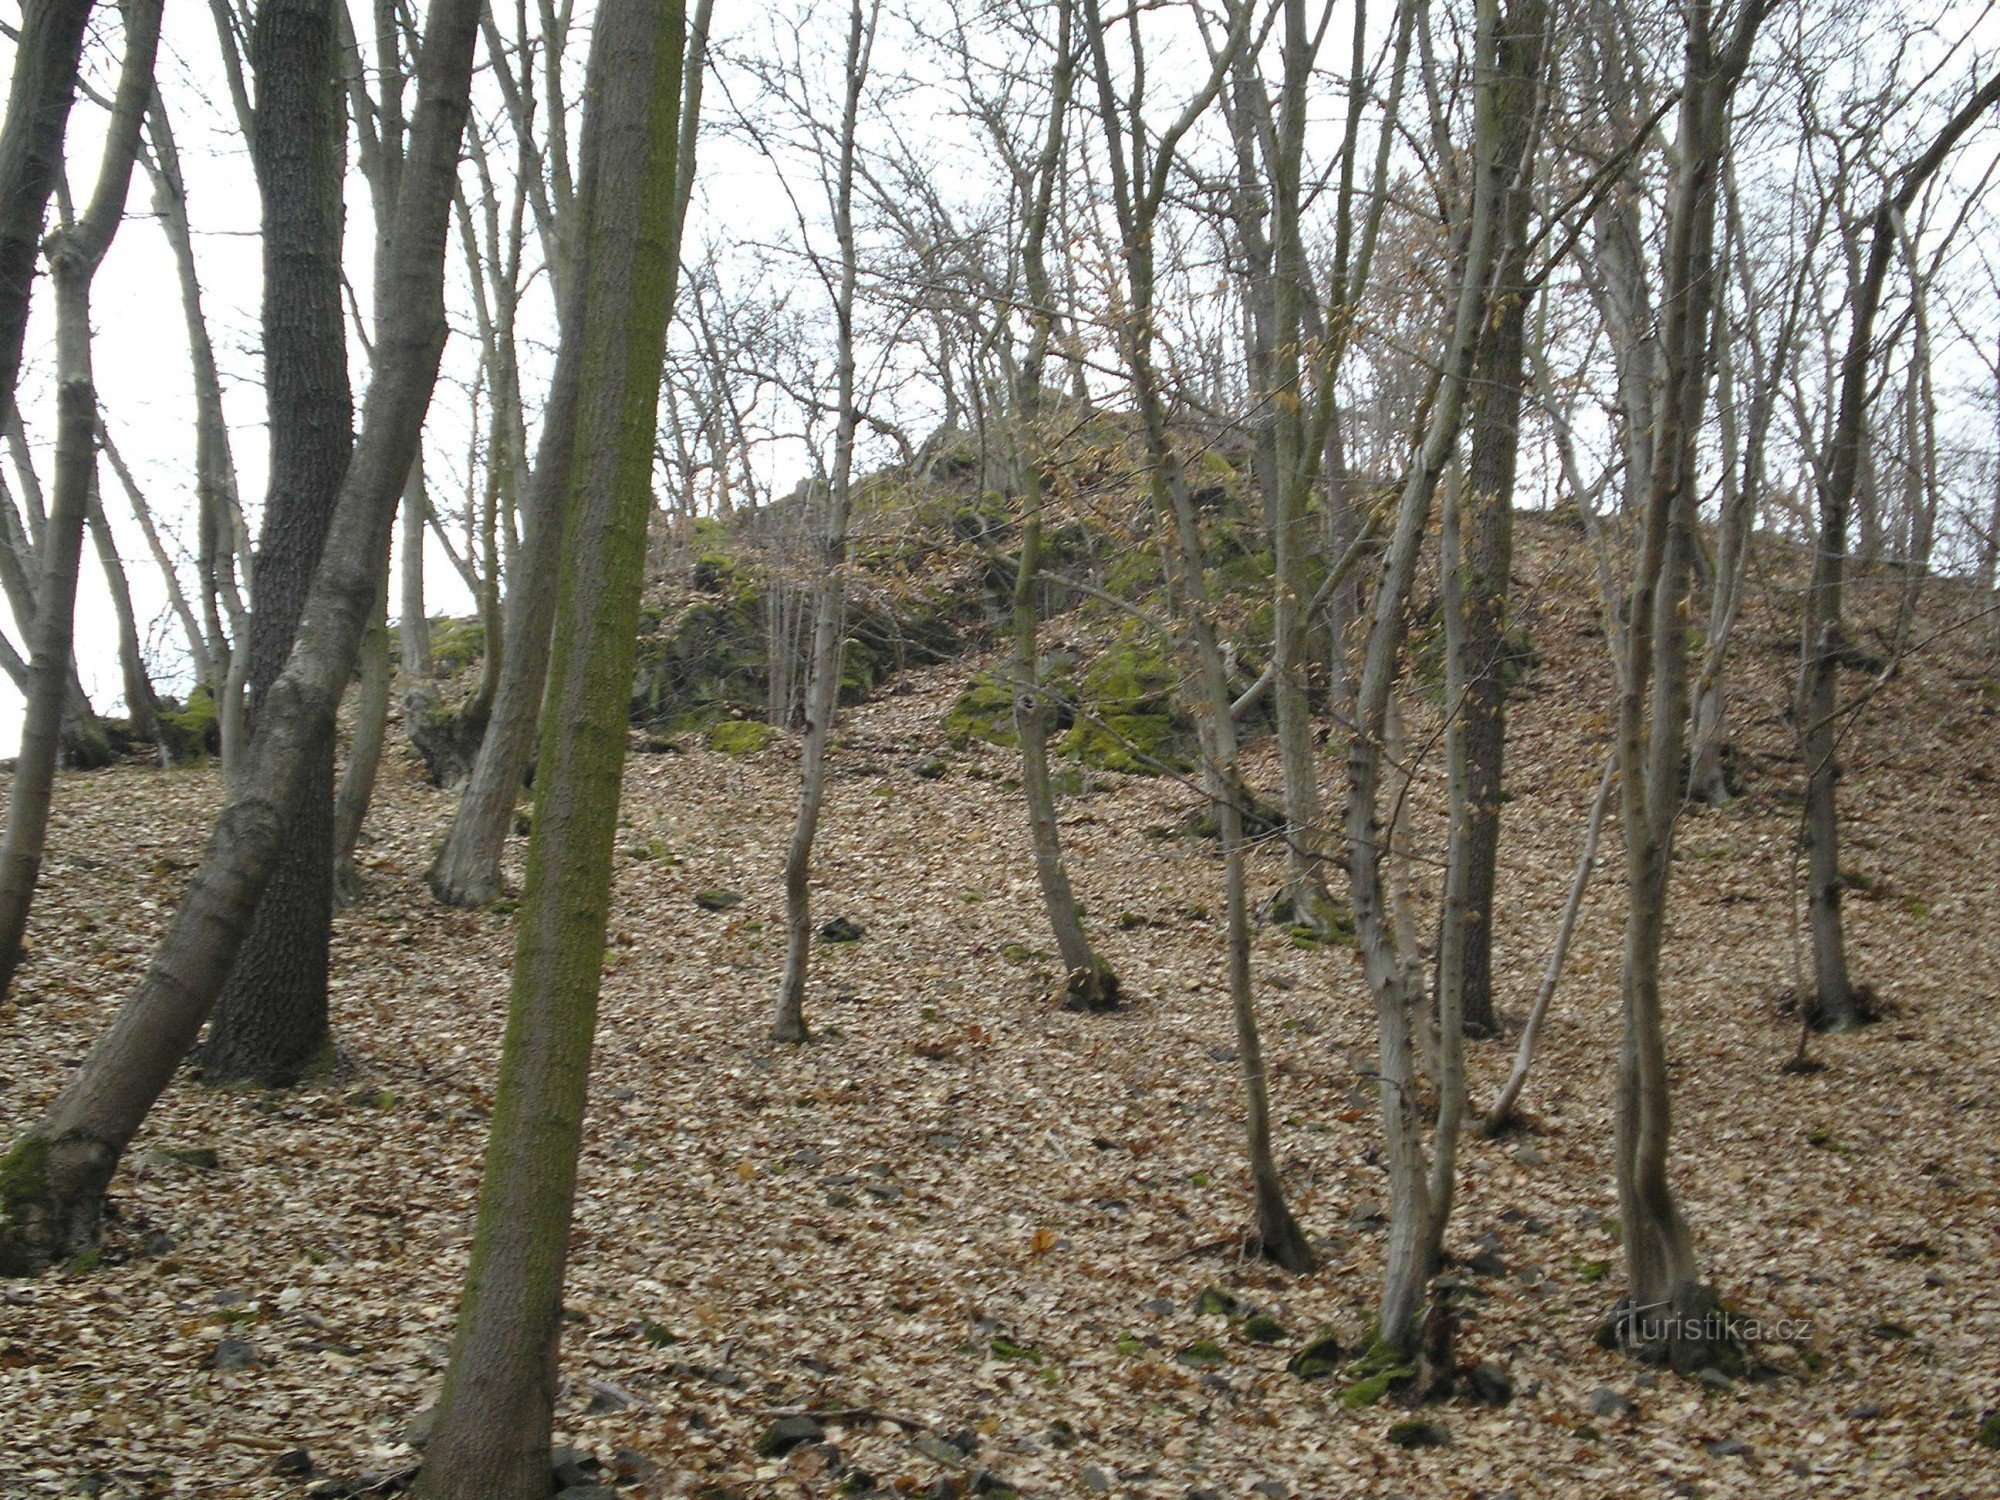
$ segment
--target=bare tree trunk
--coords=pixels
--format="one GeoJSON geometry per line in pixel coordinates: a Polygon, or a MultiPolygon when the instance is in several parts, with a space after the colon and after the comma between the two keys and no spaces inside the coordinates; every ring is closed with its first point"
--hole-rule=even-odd
{"type": "Polygon", "coordinates": [[[352,675],[361,636],[375,608],[396,500],[413,457],[444,344],[443,250],[461,128],[466,116],[479,0],[433,0],[419,67],[419,95],[409,161],[394,213],[394,261],[379,325],[377,363],[355,452],[292,657],[259,706],[258,725],[197,871],[146,976],[51,1107],[0,1160],[0,1274],[31,1274],[96,1245],[105,1192],[121,1155],[198,1034],[224,982],[305,792],[313,753],[330,739],[338,701],[352,675]]]}
{"type": "Polygon", "coordinates": [[[1152,351],[1157,221],[1179,142],[1213,103],[1248,37],[1251,6],[1231,5],[1227,40],[1214,56],[1209,76],[1149,153],[1139,98],[1121,103],[1107,52],[1107,31],[1098,0],[1084,0],[1084,14],[1107,150],[1128,302],[1119,320],[1119,338],[1145,445],[1150,498],[1166,561],[1170,599],[1181,612],[1182,647],[1199,683],[1206,787],[1222,843],[1228,932],[1227,974],[1245,1102],[1245,1145],[1252,1178],[1256,1246],[1263,1257],[1300,1274],[1312,1270],[1317,1258],[1287,1203],[1272,1148],[1269,1099],[1249,968],[1250,917],[1245,889],[1242,812],[1244,801],[1228,674],[1212,617],[1207,565],[1187,475],[1172,441],[1152,351]]]}
{"type": "MultiPolygon", "coordinates": [[[[270,484],[256,561],[248,678],[252,733],[264,699],[292,650],[352,450],[353,405],[348,376],[341,286],[345,113],[339,77],[335,0],[260,0],[251,37],[251,57],[259,91],[253,150],[264,207],[264,349],[270,437],[270,484]]],[[[294,1083],[328,1056],[327,971],[333,900],[333,740],[330,735],[315,749],[306,795],[297,808],[284,854],[260,897],[257,913],[212,1017],[199,1060],[205,1081],[252,1080],[275,1087],[294,1083]]]]}
{"type": "MultiPolygon", "coordinates": [[[[7,997],[21,961],[26,925],[40,870],[72,670],[74,607],[84,529],[95,483],[97,412],[90,343],[90,286],[119,226],[137,151],[141,115],[150,92],[161,17],[160,0],[127,0],[125,50],[97,182],[82,218],[52,235],[48,252],[56,298],[58,428],[55,491],[42,541],[22,739],[0,844],[0,1001],[7,997]]],[[[8,1182],[0,1161],[0,1194],[8,1182]]],[[[9,1209],[0,1195],[0,1215],[9,1209]]],[[[7,1272],[0,1252],[0,1275],[7,1272]]]]}
{"type": "Polygon", "coordinates": [[[1660,972],[1675,825],[1683,802],[1688,711],[1688,616],[1694,546],[1697,444],[1709,384],[1717,183],[1729,140],[1730,103],[1768,5],[1766,0],[1743,0],[1725,48],[1717,49],[1712,32],[1715,17],[1705,3],[1687,11],[1686,71],[1662,266],[1660,389],[1637,559],[1626,604],[1620,668],[1617,747],[1628,898],[1621,985],[1622,1032],[1615,1099],[1615,1167],[1630,1289],[1615,1324],[1620,1339],[1633,1347],[1659,1349],[1683,1373],[1710,1365],[1739,1367],[1740,1353],[1718,1320],[1716,1295],[1701,1277],[1690,1234],[1669,1181],[1671,1102],[1660,972]]]}
{"type": "Polygon", "coordinates": [[[786,956],[774,1010],[772,1037],[781,1042],[800,1043],[809,1039],[803,1015],[804,991],[812,936],[809,883],[811,856],[824,791],[826,746],[837,705],[841,672],[844,587],[853,459],[858,420],[854,318],[858,270],[853,213],[857,116],[879,15],[879,0],[873,0],[865,14],[859,0],[851,0],[844,100],[833,208],[840,265],[835,310],[837,325],[837,420],[833,466],[818,496],[823,506],[809,679],[806,691],[799,808],[785,863],[786,956]]]}
{"type": "Polygon", "coordinates": [[[1542,979],[1520,1037],[1512,1070],[1481,1126],[1481,1133],[1490,1137],[1500,1135],[1513,1122],[1515,1109],[1536,1055],[1540,1031],[1557,988],[1595,862],[1616,773],[1616,756],[1608,759],[1587,818],[1583,844],[1542,979]]]}
{"type": "Polygon", "coordinates": [[[353,726],[345,764],[335,799],[333,823],[334,899],[343,906],[358,897],[363,881],[353,858],[372,798],[385,743],[391,696],[391,665],[385,591],[383,602],[363,637],[353,726]]]}
{"type": "Polygon", "coordinates": [[[1819,486],[1819,524],[1795,712],[1807,769],[1803,820],[1808,853],[1809,915],[1815,966],[1814,1012],[1821,1026],[1840,1031],[1870,1019],[1870,996],[1850,981],[1845,952],[1837,802],[1839,709],[1837,675],[1847,652],[1842,623],[1842,596],[1850,514],[1867,439],[1874,324],[1886,275],[1895,255],[1899,220],[1963,135],[2000,99],[2000,75],[1994,76],[1960,107],[1930,146],[1903,171],[1896,189],[1873,214],[1868,261],[1853,292],[1849,341],[1841,363],[1839,405],[1825,481],[1819,486]]]}
{"type": "Polygon", "coordinates": [[[1525,361],[1525,320],[1535,289],[1527,281],[1526,250],[1539,130],[1538,90],[1542,82],[1550,12],[1543,0],[1515,0],[1508,8],[1499,39],[1499,136],[1496,143],[1501,219],[1493,275],[1493,312],[1483,325],[1474,354],[1467,400],[1469,502],[1462,513],[1456,630],[1460,638],[1459,687],[1448,699],[1454,722],[1447,739],[1448,781],[1463,794],[1450,825],[1438,989],[1454,986],[1467,1035],[1489,1037],[1498,1031],[1492,976],[1493,910],[1500,835],[1506,701],[1509,671],[1508,611],[1513,553],[1513,511],[1525,361]]]}
{"type": "Polygon", "coordinates": [[[584,345],[577,403],[578,434],[551,657],[551,704],[545,719],[510,1008],[470,1266],[436,1429],[419,1482],[425,1500],[540,1500],[550,1492],[550,1442],[565,1267],[605,935],[646,538],[663,347],[673,281],[675,176],[683,101],[684,12],[676,0],[606,0],[598,13],[590,60],[579,197],[582,307],[564,333],[584,345]]]}
{"type": "MultiPolygon", "coordinates": [[[[146,668],[129,583],[101,502],[97,481],[94,476],[87,499],[87,527],[111,598],[118,639],[118,651],[127,716],[135,739],[148,742],[157,741],[156,699],[146,668]]],[[[96,444],[96,431],[93,427],[92,444],[96,444]]]]}

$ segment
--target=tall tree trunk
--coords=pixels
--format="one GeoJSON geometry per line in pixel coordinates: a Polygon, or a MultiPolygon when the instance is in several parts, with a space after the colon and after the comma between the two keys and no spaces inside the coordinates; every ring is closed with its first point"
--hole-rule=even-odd
{"type": "Polygon", "coordinates": [[[1656,405],[1638,554],[1627,599],[1619,674],[1617,749],[1628,902],[1621,977],[1621,1037],[1615,1097],[1615,1168],[1630,1289],[1615,1330],[1627,1345],[1661,1351],[1678,1371],[1736,1363],[1741,1356],[1715,1316],[1719,1303],[1701,1275],[1691,1236],[1669,1180],[1671,1098],[1660,970],[1675,828],[1684,799],[1689,677],[1688,644],[1697,496],[1697,445],[1709,385],[1718,181],[1728,144],[1731,103],[1768,1],[1743,0],[1723,48],[1713,38],[1716,17],[1706,3],[1687,11],[1686,69],[1661,270],[1660,391],[1656,405]]]}
{"type": "MultiPolygon", "coordinates": [[[[260,0],[250,41],[258,94],[253,156],[263,200],[265,381],[270,419],[270,483],[255,566],[248,677],[252,734],[261,705],[291,652],[352,451],[353,405],[347,369],[341,271],[345,132],[334,0],[260,0]]],[[[257,914],[214,1013],[199,1062],[209,1082],[252,1080],[275,1087],[294,1083],[328,1054],[327,969],[332,910],[334,745],[331,736],[316,749],[283,856],[259,900],[257,914]]]]}
{"type": "Polygon", "coordinates": [[[1849,520],[1867,442],[1874,325],[1886,276],[1895,254],[1899,221],[1963,135],[2000,99],[2000,75],[1994,76],[1958,109],[1929,147],[1901,173],[1896,189],[1872,215],[1868,261],[1853,292],[1850,336],[1841,364],[1838,411],[1826,476],[1819,487],[1819,530],[1807,603],[1804,644],[1795,713],[1806,765],[1804,825],[1808,853],[1809,917],[1815,965],[1814,1011],[1821,1026],[1846,1030],[1869,1019],[1869,996],[1850,981],[1845,952],[1836,785],[1841,769],[1838,760],[1838,670],[1848,654],[1842,627],[1842,595],[1849,520]]]}
{"type": "Polygon", "coordinates": [[[1533,288],[1526,282],[1526,246],[1534,182],[1537,99],[1549,20],[1546,0],[1513,0],[1502,23],[1499,40],[1497,183],[1500,219],[1492,282],[1492,312],[1480,329],[1466,398],[1468,503],[1460,514],[1462,543],[1457,579],[1460,689],[1449,700],[1454,719],[1447,741],[1447,780],[1464,794],[1449,833],[1438,991],[1453,985],[1467,1035],[1486,1037],[1498,1031],[1492,976],[1493,909],[1499,845],[1508,667],[1508,605],[1512,564],[1514,496],[1525,363],[1525,326],[1533,288]]]}
{"type": "Polygon", "coordinates": [[[1108,55],[1106,27],[1098,0],[1084,0],[1084,14],[1110,170],[1127,302],[1117,330],[1145,446],[1149,495],[1166,563],[1169,603],[1179,611],[1180,644],[1198,682],[1206,790],[1221,837],[1228,931],[1227,976],[1245,1104],[1245,1147],[1252,1178],[1256,1246],[1262,1255],[1290,1271],[1312,1270],[1317,1258],[1287,1203],[1272,1147],[1269,1100],[1249,965],[1250,922],[1245,882],[1242,813],[1246,793],[1241,778],[1229,679],[1213,618],[1209,570],[1186,472],[1173,443],[1153,355],[1156,225],[1179,139],[1214,101],[1248,36],[1250,6],[1231,6],[1227,41],[1212,61],[1211,73],[1148,160],[1141,99],[1121,103],[1108,55]]]}
{"type": "Polygon", "coordinates": [[[606,0],[598,15],[589,69],[580,194],[582,309],[564,331],[583,346],[573,470],[551,656],[551,704],[543,725],[531,841],[504,1046],[471,1261],[435,1432],[419,1482],[425,1500],[541,1500],[551,1490],[549,1449],[566,1258],[605,934],[644,560],[663,347],[673,279],[676,160],[682,134],[684,14],[677,0],[606,0]]]}
{"type": "Polygon", "coordinates": [[[1041,469],[1043,375],[1054,326],[1054,293],[1047,267],[1046,242],[1064,154],[1075,69],[1073,0],[1059,0],[1049,107],[1040,148],[1029,169],[1029,209],[1022,233],[1021,256],[1030,309],[1030,335],[1015,385],[1010,437],[1015,489],[1023,499],[1024,512],[1013,598],[1014,721],[1021,752],[1022,786],[1038,880],[1065,973],[1064,1002],[1069,1009],[1104,1012],[1118,1006],[1120,986],[1114,970],[1090,945],[1064,862],[1048,760],[1049,708],[1041,680],[1038,639],[1041,551],[1045,498],[1041,469]]]}
{"type": "Polygon", "coordinates": [[[394,212],[393,257],[377,342],[377,363],[355,452],[292,656],[259,706],[258,726],[214,828],[205,856],[170,923],[148,973],[50,1108],[0,1160],[0,1274],[30,1274],[96,1245],[107,1186],[126,1147],[195,1040],[228,974],[303,797],[313,754],[331,738],[337,705],[352,675],[362,634],[375,608],[398,495],[412,461],[444,346],[443,252],[460,136],[467,110],[479,0],[433,0],[418,69],[419,91],[410,155],[394,212]]]}
{"type": "MultiPolygon", "coordinates": [[[[43,531],[22,740],[0,843],[0,1000],[7,998],[20,963],[28,915],[39,876],[73,667],[74,604],[86,519],[95,487],[97,411],[90,342],[91,284],[120,224],[137,150],[141,116],[150,91],[160,28],[161,0],[127,0],[125,50],[98,177],[82,219],[52,235],[48,252],[56,296],[58,425],[55,494],[43,531]]],[[[0,1162],[0,1215],[7,1212],[4,1165],[0,1162]]],[[[4,1245],[0,1245],[0,1274],[6,1274],[4,1245]]]]}
{"type": "MultiPolygon", "coordinates": [[[[112,603],[124,697],[134,739],[149,742],[157,740],[156,697],[146,669],[129,582],[104,510],[98,485],[94,476],[87,499],[87,526],[112,603]]],[[[97,443],[94,427],[91,442],[97,443]]]]}
{"type": "Polygon", "coordinates": [[[64,141],[91,0],[24,0],[4,121],[0,126],[0,415],[14,403],[47,204],[62,169],[64,141]]]}
{"type": "Polygon", "coordinates": [[[786,900],[786,955],[774,1009],[772,1037],[781,1042],[800,1043],[809,1039],[802,1008],[812,936],[809,882],[811,857],[824,792],[826,748],[837,706],[843,654],[844,590],[853,461],[858,421],[854,316],[859,271],[853,213],[857,117],[879,14],[879,0],[872,0],[865,14],[860,0],[851,0],[846,63],[847,81],[839,139],[833,212],[839,259],[835,312],[837,327],[837,420],[832,472],[819,487],[822,510],[809,676],[806,690],[799,807],[782,875],[786,900]]]}

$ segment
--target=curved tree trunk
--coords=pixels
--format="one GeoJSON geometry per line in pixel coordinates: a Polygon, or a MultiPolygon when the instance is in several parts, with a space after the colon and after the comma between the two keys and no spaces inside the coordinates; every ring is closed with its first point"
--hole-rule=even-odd
{"type": "Polygon", "coordinates": [[[385,598],[363,639],[355,704],[354,723],[342,776],[335,799],[333,824],[334,899],[343,906],[359,895],[362,882],[354,857],[377,779],[389,718],[391,663],[385,598]]]}
{"type": "MultiPolygon", "coordinates": [[[[292,649],[352,450],[353,406],[347,370],[341,275],[345,124],[333,0],[261,0],[250,40],[259,97],[252,151],[263,199],[265,380],[270,416],[270,485],[255,564],[248,675],[251,733],[263,701],[292,649]]],[[[333,742],[317,746],[283,856],[258,903],[257,915],[218,1003],[200,1059],[204,1078],[213,1083],[248,1079],[276,1087],[294,1083],[328,1052],[327,971],[333,892],[333,742]]]]}
{"type": "Polygon", "coordinates": [[[230,969],[305,791],[311,756],[332,736],[335,710],[354,669],[360,640],[375,607],[398,494],[412,462],[444,346],[443,257],[446,223],[468,100],[479,0],[433,0],[419,64],[420,89],[410,156],[394,212],[394,257],[377,340],[377,364],[352,462],[292,656],[259,707],[259,722],[198,869],[143,980],[49,1110],[0,1159],[0,1274],[32,1274],[96,1245],[106,1190],[122,1154],[199,1033],[230,969]]]}

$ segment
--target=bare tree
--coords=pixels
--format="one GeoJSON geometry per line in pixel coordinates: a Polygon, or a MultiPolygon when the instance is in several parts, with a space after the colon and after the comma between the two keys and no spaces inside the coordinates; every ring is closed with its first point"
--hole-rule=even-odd
{"type": "Polygon", "coordinates": [[[395,259],[379,321],[378,363],[352,460],[292,655],[263,700],[240,778],[231,786],[204,857],[141,984],[49,1110],[0,1159],[0,1273],[29,1274],[96,1244],[106,1188],[127,1145],[200,1031],[236,955],[306,790],[313,754],[331,738],[335,710],[352,675],[362,635],[375,606],[396,503],[415,451],[444,344],[443,259],[460,132],[467,108],[479,0],[433,0],[420,58],[411,143],[391,236],[395,259]]]}
{"type": "Polygon", "coordinates": [[[119,227],[137,155],[140,125],[149,96],[160,25],[160,0],[127,0],[124,57],[96,184],[82,216],[58,230],[47,247],[57,311],[57,458],[54,496],[43,531],[21,746],[0,841],[0,999],[9,993],[21,960],[28,913],[39,877],[72,667],[74,608],[83,533],[96,489],[96,393],[91,358],[90,301],[92,283],[119,227]]]}

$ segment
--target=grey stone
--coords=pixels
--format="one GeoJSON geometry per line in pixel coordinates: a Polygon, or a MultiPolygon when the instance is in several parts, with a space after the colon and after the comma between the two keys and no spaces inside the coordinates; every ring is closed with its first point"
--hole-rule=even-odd
{"type": "Polygon", "coordinates": [[[218,1343],[213,1355],[213,1367],[219,1370],[238,1370],[250,1367],[259,1362],[254,1346],[246,1341],[238,1339],[224,1339],[218,1343]]]}
{"type": "Polygon", "coordinates": [[[1602,1417],[1613,1418],[1630,1416],[1638,1410],[1634,1402],[1608,1386],[1599,1386],[1590,1396],[1589,1405],[1592,1414],[1602,1417]]]}
{"type": "Polygon", "coordinates": [[[807,1416],[788,1416],[777,1419],[757,1441],[755,1447],[759,1456],[770,1457],[780,1456],[803,1444],[821,1441],[824,1435],[823,1429],[817,1421],[807,1416]]]}

